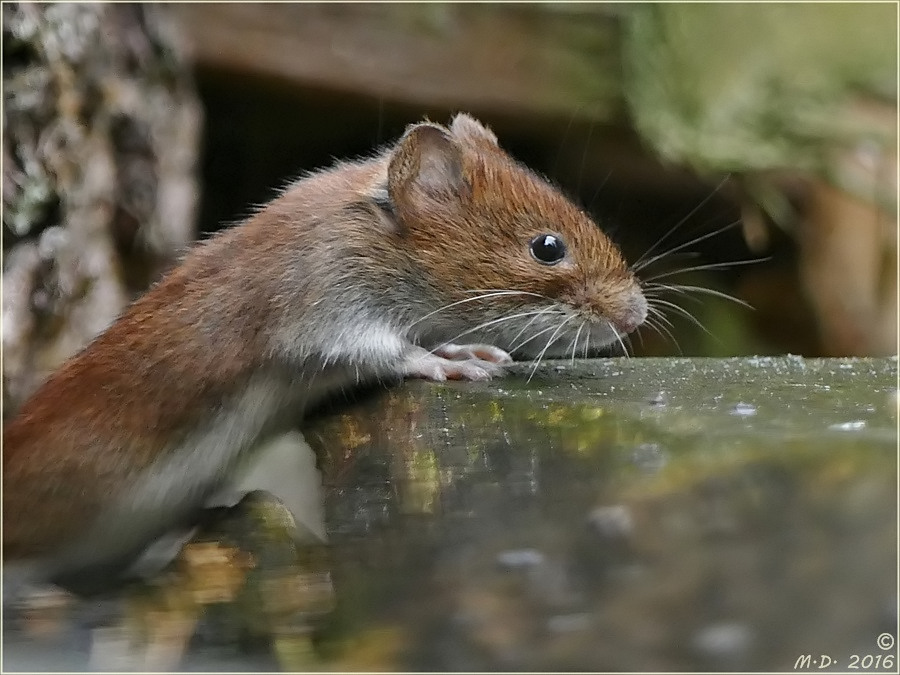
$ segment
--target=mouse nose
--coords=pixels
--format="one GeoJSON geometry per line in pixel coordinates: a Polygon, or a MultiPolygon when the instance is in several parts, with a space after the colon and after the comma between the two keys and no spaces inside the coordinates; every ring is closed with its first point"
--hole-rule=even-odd
{"type": "Polygon", "coordinates": [[[625,334],[631,333],[639,327],[646,320],[648,313],[648,305],[646,299],[640,291],[636,290],[632,295],[625,310],[615,323],[618,330],[625,334]]]}

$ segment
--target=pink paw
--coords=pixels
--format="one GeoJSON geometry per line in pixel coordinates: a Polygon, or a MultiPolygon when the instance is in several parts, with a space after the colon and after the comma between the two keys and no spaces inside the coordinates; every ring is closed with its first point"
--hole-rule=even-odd
{"type": "Polygon", "coordinates": [[[507,364],[512,363],[513,359],[506,351],[492,345],[484,344],[458,345],[449,343],[434,349],[433,353],[446,359],[453,360],[474,360],[485,361],[497,364],[507,364]]]}
{"type": "Polygon", "coordinates": [[[421,349],[410,355],[405,363],[404,374],[410,377],[416,377],[439,382],[449,380],[485,381],[502,374],[504,365],[512,361],[511,357],[503,350],[489,345],[477,345],[467,346],[445,345],[432,352],[421,349]]]}

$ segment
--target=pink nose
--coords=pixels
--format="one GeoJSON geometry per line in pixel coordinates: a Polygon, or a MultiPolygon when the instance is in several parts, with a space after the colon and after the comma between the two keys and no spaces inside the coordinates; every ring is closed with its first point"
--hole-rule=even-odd
{"type": "Polygon", "coordinates": [[[630,333],[637,329],[647,318],[648,310],[647,302],[643,295],[638,291],[632,297],[628,307],[618,319],[615,323],[617,329],[623,333],[630,333]]]}

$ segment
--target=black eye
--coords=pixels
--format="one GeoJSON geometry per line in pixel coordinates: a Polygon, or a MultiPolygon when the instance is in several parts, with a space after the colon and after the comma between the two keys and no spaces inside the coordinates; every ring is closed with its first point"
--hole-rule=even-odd
{"type": "Polygon", "coordinates": [[[558,263],[565,257],[566,251],[566,247],[563,241],[557,236],[550,234],[541,234],[534,238],[530,244],[530,250],[534,258],[538,261],[544,264],[551,265],[558,263]]]}

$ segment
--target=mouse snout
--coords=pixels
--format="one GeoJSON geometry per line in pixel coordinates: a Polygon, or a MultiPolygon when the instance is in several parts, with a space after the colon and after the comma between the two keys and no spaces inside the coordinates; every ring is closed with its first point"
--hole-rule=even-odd
{"type": "Polygon", "coordinates": [[[621,313],[614,321],[615,328],[623,334],[627,334],[632,332],[638,328],[645,320],[648,314],[648,304],[644,296],[639,289],[635,289],[630,295],[621,313]]]}

